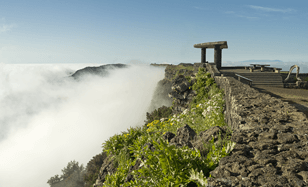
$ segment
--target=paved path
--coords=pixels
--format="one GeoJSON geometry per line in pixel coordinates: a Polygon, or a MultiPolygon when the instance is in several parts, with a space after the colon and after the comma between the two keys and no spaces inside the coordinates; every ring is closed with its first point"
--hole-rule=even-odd
{"type": "Polygon", "coordinates": [[[271,87],[260,86],[256,87],[252,87],[254,88],[260,92],[269,94],[270,96],[278,98],[294,106],[300,111],[306,114],[306,115],[308,119],[308,90],[302,89],[295,89],[279,88],[271,87]]]}

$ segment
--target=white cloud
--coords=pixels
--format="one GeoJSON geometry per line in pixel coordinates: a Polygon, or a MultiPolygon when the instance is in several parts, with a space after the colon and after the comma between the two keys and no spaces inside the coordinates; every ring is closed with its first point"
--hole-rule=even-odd
{"type": "Polygon", "coordinates": [[[236,12],[232,11],[227,11],[224,13],[229,14],[234,14],[236,12]]]}
{"type": "Polygon", "coordinates": [[[0,135],[0,186],[17,186],[48,187],[47,180],[54,175],[59,174],[69,161],[75,160],[82,164],[86,165],[92,157],[101,152],[102,148],[101,144],[111,136],[125,130],[131,126],[142,125],[152,98],[157,82],[164,77],[164,70],[159,68],[133,65],[129,68],[110,70],[110,75],[102,78],[94,76],[89,76],[79,82],[64,78],[67,71],[80,64],[64,65],[10,65],[0,64],[0,113],[0,124],[1,130],[0,135]]]}
{"type": "Polygon", "coordinates": [[[3,33],[9,31],[13,28],[16,27],[16,24],[8,24],[10,25],[6,24],[2,24],[2,26],[0,28],[0,33],[3,33]]]}
{"type": "Polygon", "coordinates": [[[296,10],[290,8],[284,9],[271,8],[267,7],[258,6],[252,5],[248,5],[248,7],[252,8],[252,9],[264,11],[269,12],[283,12],[281,13],[295,12],[296,10]]]}
{"type": "Polygon", "coordinates": [[[196,6],[193,8],[200,10],[209,10],[206,8],[196,7],[196,6]]]}
{"type": "Polygon", "coordinates": [[[11,30],[13,28],[17,27],[17,25],[15,24],[8,24],[7,25],[6,20],[3,16],[1,19],[0,28],[0,34],[11,30]]]}
{"type": "Polygon", "coordinates": [[[258,19],[260,17],[252,17],[248,16],[238,15],[236,16],[241,17],[249,19],[258,19]]]}
{"type": "Polygon", "coordinates": [[[233,14],[235,16],[244,18],[249,19],[259,19],[259,17],[246,16],[237,14],[233,11],[226,11],[223,13],[228,14],[233,14]]]}

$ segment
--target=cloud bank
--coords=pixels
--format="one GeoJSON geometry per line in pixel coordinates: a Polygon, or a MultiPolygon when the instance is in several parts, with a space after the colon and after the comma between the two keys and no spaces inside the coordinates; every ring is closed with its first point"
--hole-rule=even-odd
{"type": "Polygon", "coordinates": [[[125,130],[131,126],[142,125],[156,85],[164,76],[164,68],[135,65],[124,69],[110,70],[109,77],[87,76],[81,81],[75,81],[66,77],[76,70],[78,65],[15,65],[0,64],[0,103],[1,107],[0,116],[1,127],[0,146],[0,187],[21,186],[41,187],[48,186],[47,181],[50,177],[60,173],[69,161],[75,160],[84,165],[94,156],[102,151],[102,143],[111,136],[125,130]]]}

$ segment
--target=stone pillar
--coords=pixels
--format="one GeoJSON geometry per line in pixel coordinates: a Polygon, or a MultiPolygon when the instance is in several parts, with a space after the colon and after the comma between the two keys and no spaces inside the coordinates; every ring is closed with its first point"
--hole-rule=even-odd
{"type": "Polygon", "coordinates": [[[221,54],[222,50],[220,49],[220,45],[215,45],[214,50],[214,63],[215,63],[218,70],[221,69],[221,54]]]}
{"type": "Polygon", "coordinates": [[[201,48],[201,63],[206,63],[206,48],[201,48]]]}

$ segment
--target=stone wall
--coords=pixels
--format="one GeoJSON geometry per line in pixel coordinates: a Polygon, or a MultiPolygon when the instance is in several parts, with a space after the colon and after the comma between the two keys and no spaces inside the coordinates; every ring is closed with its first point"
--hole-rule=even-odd
{"type": "MultiPolygon", "coordinates": [[[[302,80],[300,81],[296,81],[296,73],[291,73],[289,78],[287,82],[283,84],[285,88],[300,89],[308,89],[308,74],[306,73],[301,73],[297,76],[302,80]]],[[[281,73],[281,78],[282,76],[283,81],[287,78],[288,74],[284,73],[281,73]]]]}
{"type": "MultiPolygon", "coordinates": [[[[285,83],[294,83],[296,82],[295,77],[296,79],[296,73],[291,73],[287,82],[285,83]]],[[[302,81],[308,81],[306,80],[308,77],[308,73],[299,73],[298,76],[302,81]]],[[[281,78],[282,76],[283,81],[287,78],[288,74],[286,73],[281,73],[281,78]]]]}
{"type": "Polygon", "coordinates": [[[226,105],[225,116],[225,121],[233,129],[232,140],[237,143],[231,154],[220,161],[219,165],[211,174],[214,178],[208,178],[209,186],[307,186],[308,182],[308,120],[304,114],[289,104],[267,94],[261,93],[245,84],[242,83],[232,77],[221,77],[217,70],[210,64],[206,64],[206,68],[211,74],[220,89],[224,89],[226,105]]]}
{"type": "Polygon", "coordinates": [[[296,81],[296,83],[284,83],[284,88],[299,89],[308,89],[308,81],[296,81]]]}

